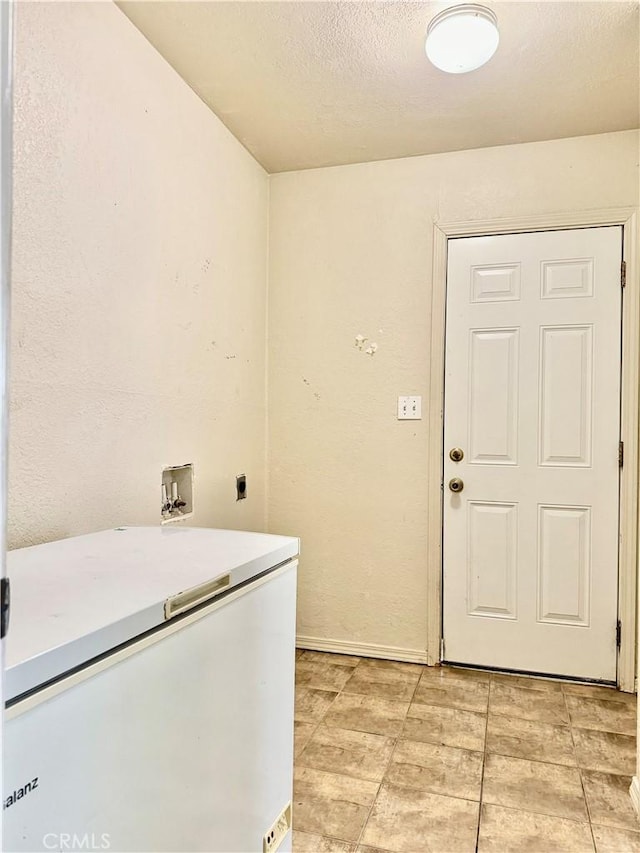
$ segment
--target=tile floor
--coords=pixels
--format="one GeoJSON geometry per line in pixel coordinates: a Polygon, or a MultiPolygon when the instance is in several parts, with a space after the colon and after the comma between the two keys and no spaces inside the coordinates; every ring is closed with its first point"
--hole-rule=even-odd
{"type": "Polygon", "coordinates": [[[636,697],[603,688],[449,668],[437,668],[305,651],[298,653],[296,677],[296,725],[294,801],[294,853],[427,853],[454,853],[458,851],[488,853],[559,853],[563,851],[610,853],[640,853],[640,826],[627,795],[635,765],[636,697]]]}

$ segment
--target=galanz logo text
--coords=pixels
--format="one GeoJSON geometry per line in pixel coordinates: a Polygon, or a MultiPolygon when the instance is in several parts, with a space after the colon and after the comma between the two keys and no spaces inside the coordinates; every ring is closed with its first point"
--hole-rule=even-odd
{"type": "Polygon", "coordinates": [[[16,790],[5,799],[3,803],[3,809],[6,809],[13,805],[18,801],[38,787],[38,777],[35,778],[16,790]]]}

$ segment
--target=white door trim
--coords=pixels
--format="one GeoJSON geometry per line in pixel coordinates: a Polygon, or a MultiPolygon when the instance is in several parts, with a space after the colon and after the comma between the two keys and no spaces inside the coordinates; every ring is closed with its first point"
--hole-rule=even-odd
{"type": "Polygon", "coordinates": [[[618,685],[623,691],[634,692],[637,606],[638,508],[638,464],[640,345],[640,291],[638,249],[639,238],[637,209],[628,207],[545,214],[515,218],[452,222],[434,222],[433,249],[428,447],[428,524],[427,661],[431,666],[439,663],[442,625],[442,530],[443,520],[441,494],[443,458],[443,417],[447,240],[456,237],[617,225],[623,226],[623,256],[626,263],[627,284],[623,300],[622,334],[623,338],[621,387],[622,399],[621,423],[625,457],[621,475],[620,506],[619,610],[622,632],[618,663],[618,685]]]}
{"type": "MultiPolygon", "coordinates": [[[[8,364],[10,316],[12,199],[13,163],[12,143],[13,137],[13,36],[14,5],[13,0],[1,3],[0,10],[0,578],[6,575],[7,476],[8,444],[8,364]]],[[[4,709],[4,639],[0,643],[0,708],[4,709]]],[[[0,717],[0,787],[4,790],[2,775],[4,739],[3,722],[0,717]]],[[[2,816],[0,812],[0,839],[2,836],[2,816]]]]}

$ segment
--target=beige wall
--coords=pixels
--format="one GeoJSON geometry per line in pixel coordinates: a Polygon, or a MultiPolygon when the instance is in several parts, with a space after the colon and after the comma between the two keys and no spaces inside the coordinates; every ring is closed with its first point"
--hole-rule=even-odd
{"type": "Polygon", "coordinates": [[[302,636],[380,648],[400,656],[423,655],[426,643],[426,444],[432,227],[434,221],[480,219],[638,203],[638,134],[631,132],[284,174],[270,179],[113,4],[59,2],[18,4],[16,60],[16,149],[10,487],[10,545],[14,547],[120,524],[157,522],[161,466],[193,460],[196,467],[196,524],[261,529],[265,523],[265,334],[268,215],[271,219],[269,286],[270,337],[269,529],[303,536],[299,628],[302,636]],[[395,397],[404,392],[424,395],[423,420],[398,423],[395,397]],[[249,500],[235,503],[235,473],[249,474],[249,500]],[[357,333],[379,343],[373,357],[353,347],[357,333]]]}
{"type": "Polygon", "coordinates": [[[193,461],[196,473],[196,524],[261,529],[265,520],[265,323],[268,199],[268,176],[112,3],[18,3],[16,42],[15,200],[11,383],[10,546],[14,547],[122,524],[158,522],[162,466],[193,461]],[[249,499],[235,504],[235,474],[247,473],[249,499]]]}
{"type": "Polygon", "coordinates": [[[398,656],[424,656],[426,646],[427,448],[432,244],[433,222],[487,219],[638,204],[638,134],[634,131],[612,134],[283,174],[271,177],[269,322],[269,529],[274,532],[294,532],[302,537],[298,629],[301,637],[368,646],[370,650],[396,648],[398,656]],[[397,422],[396,399],[399,394],[423,395],[423,420],[397,422]],[[353,346],[359,333],[379,344],[373,357],[353,346]]]}

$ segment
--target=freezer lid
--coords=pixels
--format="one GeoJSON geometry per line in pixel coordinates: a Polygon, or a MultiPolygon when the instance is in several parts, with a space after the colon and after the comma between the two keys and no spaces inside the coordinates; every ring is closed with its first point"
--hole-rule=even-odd
{"type": "Polygon", "coordinates": [[[16,550],[7,554],[7,565],[12,587],[11,622],[6,640],[5,687],[7,701],[34,689],[211,598],[295,557],[299,551],[298,538],[241,531],[203,528],[158,526],[120,528],[16,550]]]}

